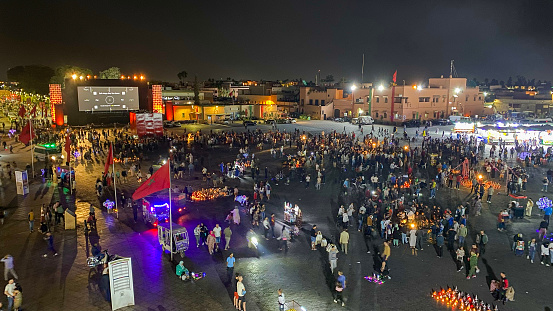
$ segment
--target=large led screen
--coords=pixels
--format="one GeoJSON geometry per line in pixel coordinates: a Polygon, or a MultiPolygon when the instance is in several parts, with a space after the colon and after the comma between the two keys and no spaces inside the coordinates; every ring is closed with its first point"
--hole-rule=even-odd
{"type": "Polygon", "coordinates": [[[105,112],[114,111],[137,110],[139,109],[139,98],[138,87],[116,87],[94,86],[78,86],[78,95],[79,109],[80,111],[105,112]]]}

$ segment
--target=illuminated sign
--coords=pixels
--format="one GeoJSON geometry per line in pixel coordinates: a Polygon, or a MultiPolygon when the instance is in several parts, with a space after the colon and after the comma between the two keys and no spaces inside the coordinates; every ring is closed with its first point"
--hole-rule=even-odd
{"type": "Polygon", "coordinates": [[[455,124],[454,131],[455,132],[474,132],[475,127],[474,123],[458,122],[455,124]]]}

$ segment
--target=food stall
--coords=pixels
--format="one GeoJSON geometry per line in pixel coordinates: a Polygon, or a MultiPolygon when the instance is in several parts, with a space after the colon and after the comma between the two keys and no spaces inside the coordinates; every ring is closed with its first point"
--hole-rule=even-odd
{"type": "Polygon", "coordinates": [[[285,202],[284,205],[284,221],[289,223],[294,224],[298,227],[301,228],[302,224],[302,212],[298,205],[293,205],[289,202],[285,202]]]}

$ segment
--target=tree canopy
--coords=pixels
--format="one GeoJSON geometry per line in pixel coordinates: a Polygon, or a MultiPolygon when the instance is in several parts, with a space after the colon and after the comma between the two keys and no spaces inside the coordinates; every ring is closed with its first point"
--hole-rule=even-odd
{"type": "Polygon", "coordinates": [[[120,68],[118,67],[111,67],[103,71],[100,71],[99,75],[100,79],[119,79],[121,75],[120,68]]]}
{"type": "Polygon", "coordinates": [[[7,76],[9,81],[18,82],[20,87],[25,91],[45,95],[49,93],[49,82],[53,75],[54,77],[54,70],[48,66],[36,65],[27,65],[25,66],[18,66],[11,68],[7,71],[7,76]]]}
{"type": "Polygon", "coordinates": [[[65,79],[70,79],[75,73],[78,77],[82,76],[93,75],[92,70],[75,66],[70,65],[66,65],[56,68],[55,74],[50,80],[51,83],[60,84],[64,87],[65,79]]]}

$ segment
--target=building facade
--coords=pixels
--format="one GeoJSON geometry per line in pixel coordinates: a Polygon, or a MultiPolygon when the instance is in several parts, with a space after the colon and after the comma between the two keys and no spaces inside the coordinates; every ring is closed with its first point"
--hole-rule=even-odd
{"type": "Polygon", "coordinates": [[[403,121],[415,119],[423,120],[447,118],[451,115],[458,115],[471,116],[482,115],[484,111],[484,97],[481,93],[478,87],[472,88],[467,87],[467,78],[430,78],[427,86],[411,86],[379,87],[375,88],[372,103],[371,115],[376,120],[403,121]]]}

